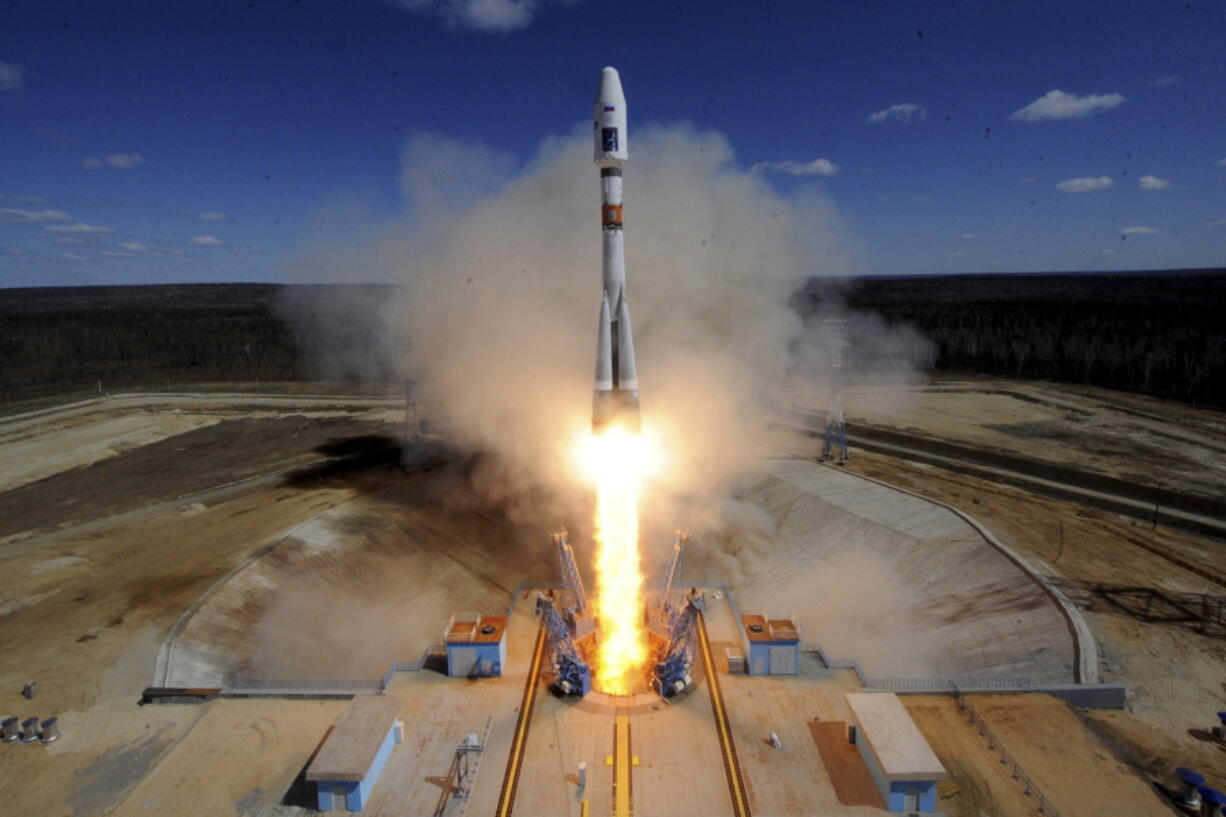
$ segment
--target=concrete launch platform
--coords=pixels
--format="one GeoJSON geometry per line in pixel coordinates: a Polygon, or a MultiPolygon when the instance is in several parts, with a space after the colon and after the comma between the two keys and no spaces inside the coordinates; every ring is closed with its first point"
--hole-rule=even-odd
{"type": "MultiPolygon", "coordinates": [[[[705,672],[696,659],[691,690],[667,702],[650,693],[619,698],[594,692],[585,698],[559,698],[543,685],[537,687],[512,813],[537,817],[570,817],[579,813],[585,798],[590,816],[614,815],[613,766],[615,716],[629,717],[630,753],[638,761],[630,770],[633,810],[635,817],[707,817],[734,812],[705,672]],[[579,763],[586,763],[586,787],[579,788],[579,763]]],[[[524,687],[539,626],[531,601],[537,590],[520,591],[508,622],[508,660],[502,677],[461,680],[426,671],[396,673],[386,695],[399,700],[399,716],[405,723],[405,741],[393,750],[366,812],[378,815],[432,815],[447,792],[448,771],[457,745],[469,733],[480,734],[487,716],[493,720],[468,803],[453,798],[445,814],[497,814],[524,687]]],[[[705,619],[750,807],[754,815],[862,815],[883,811],[841,802],[822,757],[812,725],[850,720],[843,694],[860,688],[852,671],[826,669],[816,655],[803,653],[798,676],[758,678],[728,674],[723,648],[740,643],[735,631],[736,614],[726,594],[708,588],[705,619]],[[770,732],[780,735],[782,749],[771,746],[770,732]]]]}

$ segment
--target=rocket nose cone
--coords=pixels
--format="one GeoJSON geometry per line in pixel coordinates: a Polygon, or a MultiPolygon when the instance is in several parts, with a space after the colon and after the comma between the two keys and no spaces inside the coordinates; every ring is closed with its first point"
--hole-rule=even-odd
{"type": "Polygon", "coordinates": [[[596,96],[596,102],[613,104],[624,103],[624,96],[618,72],[614,67],[606,67],[602,70],[596,96]]]}

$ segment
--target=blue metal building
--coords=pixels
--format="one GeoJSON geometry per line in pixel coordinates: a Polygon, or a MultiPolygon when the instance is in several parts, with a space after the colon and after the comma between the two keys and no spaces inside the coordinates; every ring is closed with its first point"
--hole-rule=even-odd
{"type": "Polygon", "coordinates": [[[779,617],[769,618],[763,615],[747,614],[742,616],[742,635],[747,673],[751,675],[775,675],[798,674],[800,633],[798,625],[791,617],[779,617]]]}
{"type": "Polygon", "coordinates": [[[500,616],[482,616],[476,613],[455,613],[445,627],[444,639],[449,677],[489,677],[500,676],[506,661],[506,632],[507,618],[500,616]]]}
{"type": "Polygon", "coordinates": [[[852,713],[854,729],[849,730],[849,739],[856,745],[889,812],[936,812],[938,805],[937,782],[948,777],[948,773],[934,753],[895,693],[846,693],[845,698],[852,713]]]}
{"type": "Polygon", "coordinates": [[[357,695],[342,715],[306,771],[306,780],[316,784],[318,811],[361,811],[368,802],[373,789],[396,744],[402,740],[403,726],[396,718],[401,702],[393,697],[378,695],[357,695]]]}

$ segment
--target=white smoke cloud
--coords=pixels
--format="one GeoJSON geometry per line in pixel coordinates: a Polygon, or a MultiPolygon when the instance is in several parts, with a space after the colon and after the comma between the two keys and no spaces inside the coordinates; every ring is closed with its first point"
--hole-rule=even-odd
{"type": "MultiPolygon", "coordinates": [[[[409,141],[402,155],[406,215],[350,241],[346,225],[369,224],[369,210],[349,202],[318,218],[333,231],[308,246],[288,276],[292,281],[387,281],[391,289],[314,287],[291,293],[284,308],[304,342],[333,356],[316,364],[326,376],[388,377],[397,372],[416,381],[424,418],[448,440],[466,449],[493,452],[501,469],[487,480],[501,500],[548,488],[555,497],[573,496],[577,482],[571,463],[573,445],[589,429],[601,271],[598,180],[586,126],[547,140],[518,171],[510,157],[476,143],[423,134],[409,141]]],[[[789,300],[811,276],[850,275],[856,248],[832,199],[810,183],[784,196],[759,175],[738,166],[726,137],[684,125],[639,128],[625,176],[627,277],[645,429],[660,440],[666,475],[651,489],[645,527],[682,524],[696,533],[726,525],[730,486],[758,454],[755,428],[799,352],[814,345],[789,300]]],[[[885,336],[893,330],[882,323],[873,330],[885,336]]]]}

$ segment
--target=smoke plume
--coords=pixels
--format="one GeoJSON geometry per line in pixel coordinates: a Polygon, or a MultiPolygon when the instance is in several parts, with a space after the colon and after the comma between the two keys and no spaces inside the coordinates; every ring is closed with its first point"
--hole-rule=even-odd
{"type": "MultiPolygon", "coordinates": [[[[327,328],[380,333],[383,343],[361,355],[346,354],[320,371],[360,368],[367,374],[394,370],[415,380],[424,416],[454,443],[497,456],[500,494],[573,496],[572,448],[589,426],[601,268],[598,176],[586,127],[577,127],[570,135],[546,139],[525,166],[517,169],[510,157],[480,145],[424,133],[409,140],[401,158],[405,215],[347,244],[330,235],[303,255],[309,270],[344,267],[352,277],[393,283],[378,306],[348,304],[344,318],[306,321],[316,347],[326,346],[327,328]]],[[[746,513],[730,502],[733,481],[751,464],[760,409],[771,400],[798,357],[810,356],[814,341],[788,300],[812,277],[839,278],[852,274],[855,248],[838,210],[817,182],[801,183],[787,195],[737,163],[727,138],[716,132],[675,125],[637,128],[632,159],[625,170],[627,277],[645,429],[656,437],[664,453],[663,476],[652,486],[646,528],[684,524],[697,534],[731,524],[746,513]]],[[[299,315],[311,312],[296,303],[290,310],[299,315]]]]}

